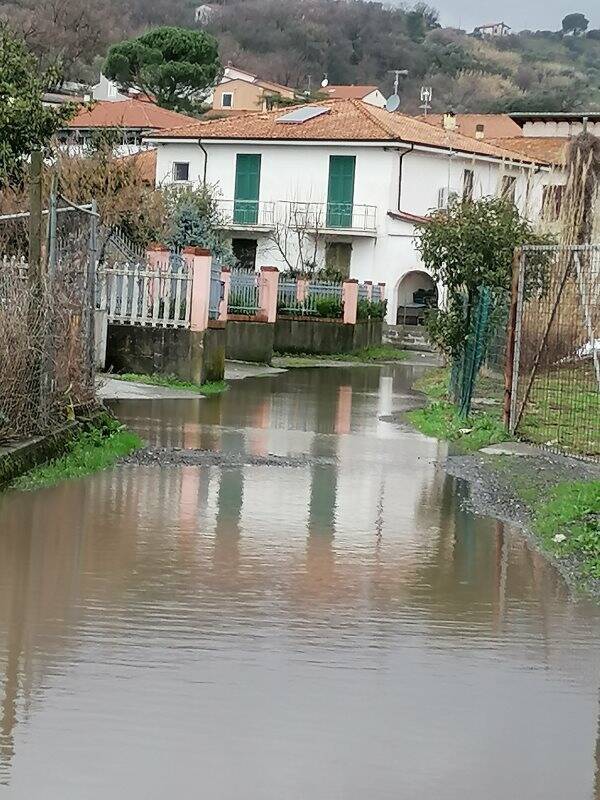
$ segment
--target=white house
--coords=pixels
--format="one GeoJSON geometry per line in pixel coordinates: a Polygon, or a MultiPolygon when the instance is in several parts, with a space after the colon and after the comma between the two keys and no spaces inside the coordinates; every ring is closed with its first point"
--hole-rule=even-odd
{"type": "Polygon", "coordinates": [[[473,34],[477,36],[488,37],[503,37],[509,35],[511,28],[510,26],[503,22],[498,22],[494,23],[490,23],[478,26],[474,29],[473,34]]]}
{"type": "Polygon", "coordinates": [[[321,94],[325,95],[330,99],[356,99],[377,107],[382,108],[386,107],[386,98],[377,86],[373,85],[331,85],[331,84],[319,90],[321,94]]]}
{"type": "Polygon", "coordinates": [[[284,270],[315,260],[317,267],[328,265],[361,281],[386,282],[388,289],[388,322],[395,323],[399,307],[410,305],[417,290],[434,288],[431,278],[425,273],[415,246],[415,232],[431,209],[445,205],[453,193],[474,198],[505,192],[530,216],[540,213],[543,184],[553,179],[545,162],[399,114],[393,114],[357,100],[330,100],[315,104],[195,123],[150,135],[147,140],[157,147],[157,185],[174,182],[218,185],[225,227],[239,259],[256,266],[273,265],[284,270]]]}

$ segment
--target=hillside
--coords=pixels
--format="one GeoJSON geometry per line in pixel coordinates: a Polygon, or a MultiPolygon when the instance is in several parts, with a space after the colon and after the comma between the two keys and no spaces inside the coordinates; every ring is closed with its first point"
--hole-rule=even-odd
{"type": "Polygon", "coordinates": [[[46,63],[60,58],[66,79],[95,80],[108,45],[157,24],[202,25],[219,38],[222,60],[242,65],[267,78],[303,89],[318,87],[325,73],[332,83],[377,83],[386,94],[392,89],[391,69],[409,69],[409,77],[401,80],[402,108],[410,113],[418,111],[420,85],[433,86],[433,111],[470,111],[600,109],[600,31],[594,29],[583,36],[567,36],[549,31],[523,32],[496,41],[484,41],[454,29],[438,27],[436,11],[420,3],[412,11],[359,0],[223,0],[200,6],[200,22],[195,22],[194,0],[131,0],[126,7],[114,0],[14,0],[0,3],[0,15],[24,33],[31,49],[46,63]]]}

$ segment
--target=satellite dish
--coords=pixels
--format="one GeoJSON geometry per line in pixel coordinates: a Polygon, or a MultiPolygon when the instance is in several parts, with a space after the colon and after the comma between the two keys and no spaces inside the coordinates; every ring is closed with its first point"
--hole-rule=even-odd
{"type": "Polygon", "coordinates": [[[395,112],[399,108],[400,104],[400,98],[398,94],[393,94],[387,99],[385,108],[389,112],[395,112]]]}
{"type": "Polygon", "coordinates": [[[321,87],[324,88],[326,88],[329,84],[329,82],[327,76],[325,76],[321,83],[321,87]]]}

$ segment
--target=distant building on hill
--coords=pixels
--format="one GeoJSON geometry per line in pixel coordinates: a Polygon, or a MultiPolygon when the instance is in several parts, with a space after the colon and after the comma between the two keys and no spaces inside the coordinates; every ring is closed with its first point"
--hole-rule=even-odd
{"type": "Polygon", "coordinates": [[[386,104],[386,98],[376,85],[329,85],[320,90],[320,94],[324,95],[329,99],[356,99],[380,108],[384,108],[386,104]]]}
{"type": "Polygon", "coordinates": [[[215,87],[212,100],[212,116],[218,114],[224,116],[267,110],[276,105],[278,100],[294,101],[296,94],[294,89],[271,81],[263,80],[253,73],[235,67],[230,64],[225,69],[221,82],[215,87]]]}
{"type": "Polygon", "coordinates": [[[475,28],[472,35],[484,37],[503,37],[509,35],[511,27],[504,22],[498,22],[481,25],[475,28]]]}
{"type": "Polygon", "coordinates": [[[517,112],[510,114],[510,118],[520,127],[523,136],[532,137],[570,138],[579,134],[586,128],[589,133],[600,136],[600,112],[517,112]]]}

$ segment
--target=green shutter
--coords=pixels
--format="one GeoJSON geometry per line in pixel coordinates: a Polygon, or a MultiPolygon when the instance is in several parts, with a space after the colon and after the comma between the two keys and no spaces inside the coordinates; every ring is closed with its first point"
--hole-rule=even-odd
{"type": "Polygon", "coordinates": [[[260,184],[261,156],[253,154],[238,154],[236,162],[235,194],[234,201],[234,222],[246,225],[256,224],[258,220],[258,208],[260,184]]]}
{"type": "Polygon", "coordinates": [[[355,156],[330,156],[327,214],[327,227],[352,227],[353,206],[354,194],[355,162],[355,156]]]}

